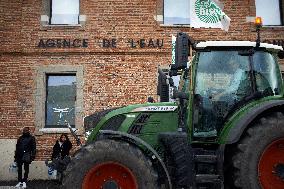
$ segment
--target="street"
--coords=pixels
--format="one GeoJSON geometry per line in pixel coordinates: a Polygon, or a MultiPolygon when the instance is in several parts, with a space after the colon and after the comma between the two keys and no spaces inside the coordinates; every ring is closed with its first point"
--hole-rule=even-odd
{"type": "MultiPolygon", "coordinates": [[[[59,189],[60,187],[60,186],[56,181],[46,180],[32,180],[27,182],[27,189],[59,189]]],[[[16,187],[14,187],[17,183],[17,181],[0,181],[0,189],[16,189],[16,187]]]]}

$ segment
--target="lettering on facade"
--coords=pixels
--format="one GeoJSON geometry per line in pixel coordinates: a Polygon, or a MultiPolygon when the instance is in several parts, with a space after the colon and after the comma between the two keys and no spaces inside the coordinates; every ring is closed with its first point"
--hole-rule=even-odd
{"type": "Polygon", "coordinates": [[[84,48],[88,47],[88,39],[49,39],[43,40],[45,39],[40,39],[39,44],[38,42],[38,47],[43,48],[84,48]]]}
{"type": "Polygon", "coordinates": [[[117,46],[116,47],[117,43],[117,40],[115,39],[103,39],[103,47],[106,48],[116,48],[117,46]]]}
{"type": "Polygon", "coordinates": [[[128,42],[131,48],[138,48],[136,47],[145,48],[145,47],[152,48],[162,48],[164,44],[164,43],[163,39],[153,39],[145,40],[147,39],[142,39],[135,41],[134,39],[130,39],[129,41],[128,39],[128,42]]]}
{"type": "MultiPolygon", "coordinates": [[[[120,42],[115,38],[108,39],[104,38],[105,39],[102,39],[99,46],[103,48],[117,48],[117,46],[122,45],[132,48],[157,48],[161,49],[164,45],[164,40],[162,39],[151,39],[153,38],[147,39],[129,39],[120,41],[120,42]],[[125,44],[120,44],[123,43],[125,44]]],[[[37,47],[42,48],[87,48],[89,44],[88,43],[88,39],[40,39],[39,44],[38,42],[37,47]]]]}
{"type": "MultiPolygon", "coordinates": [[[[162,48],[164,44],[164,40],[162,39],[137,39],[139,40],[132,39],[128,39],[126,42],[130,48],[162,48]]],[[[117,39],[113,38],[111,39],[103,39],[102,42],[102,47],[105,48],[117,48],[117,43],[118,45],[117,39]]]]}

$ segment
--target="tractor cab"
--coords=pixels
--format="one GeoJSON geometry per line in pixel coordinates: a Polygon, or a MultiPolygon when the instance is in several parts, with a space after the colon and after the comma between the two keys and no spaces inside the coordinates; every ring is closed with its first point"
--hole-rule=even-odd
{"type": "Polygon", "coordinates": [[[267,44],[260,44],[260,48],[255,48],[255,42],[239,41],[227,41],[219,42],[216,41],[212,42],[202,42],[196,45],[197,50],[196,57],[193,62],[195,73],[193,77],[194,84],[193,90],[193,136],[198,138],[203,137],[217,137],[230,117],[231,117],[245,106],[255,101],[267,98],[272,98],[275,96],[283,94],[282,81],[277,61],[277,51],[281,50],[279,46],[275,46],[267,44]]]}
{"type": "Polygon", "coordinates": [[[270,99],[278,96],[283,95],[283,91],[282,80],[277,60],[277,56],[283,49],[279,46],[263,43],[257,44],[256,42],[242,41],[210,41],[191,44],[191,39],[183,34],[178,34],[177,41],[178,48],[177,52],[183,52],[190,55],[190,44],[195,51],[195,55],[191,59],[189,68],[184,54],[176,55],[177,64],[171,67],[170,75],[176,75],[178,68],[183,70],[178,88],[175,92],[174,97],[179,99],[180,106],[183,117],[183,127],[190,130],[194,140],[215,140],[219,135],[230,118],[235,115],[247,105],[260,100],[270,99]],[[188,47],[189,50],[181,50],[188,47]],[[178,58],[184,56],[184,59],[178,58]]]}

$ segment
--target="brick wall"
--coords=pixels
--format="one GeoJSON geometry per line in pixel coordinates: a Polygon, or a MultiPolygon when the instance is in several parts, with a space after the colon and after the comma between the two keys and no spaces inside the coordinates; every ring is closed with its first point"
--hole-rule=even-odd
{"type": "MultiPolygon", "coordinates": [[[[84,116],[105,108],[122,106],[127,104],[142,103],[146,101],[148,96],[156,96],[157,69],[158,65],[169,65],[171,60],[171,34],[176,35],[177,32],[186,32],[196,40],[255,40],[256,35],[252,24],[246,22],[246,17],[255,15],[254,1],[236,0],[223,0],[225,11],[231,19],[230,29],[227,33],[219,29],[197,29],[186,27],[178,27],[162,26],[153,18],[161,12],[162,4],[160,0],[98,0],[94,1],[80,0],[80,13],[87,16],[86,24],[81,27],[76,26],[62,27],[41,26],[40,15],[44,13],[44,1],[21,0],[2,0],[0,4],[0,95],[0,138],[17,138],[21,133],[22,126],[30,126],[34,131],[35,125],[35,101],[36,71],[38,67],[45,65],[82,65],[84,69],[84,85],[83,89],[84,101],[84,116]],[[40,39],[50,39],[88,39],[88,48],[37,48],[40,39]],[[139,40],[144,38],[148,43],[150,39],[163,41],[163,47],[130,48],[129,39],[139,40]],[[117,48],[102,48],[102,42],[103,38],[108,39],[116,38],[117,42],[117,48]]],[[[51,148],[59,134],[44,134],[37,136],[38,152],[38,161],[50,156],[51,148]]],[[[263,40],[284,39],[284,28],[264,28],[261,35],[263,40]]]]}

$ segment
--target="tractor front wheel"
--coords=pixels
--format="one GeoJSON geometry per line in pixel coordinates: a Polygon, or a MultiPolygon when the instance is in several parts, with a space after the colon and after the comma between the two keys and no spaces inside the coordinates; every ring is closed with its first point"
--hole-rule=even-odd
{"type": "Polygon", "coordinates": [[[233,180],[235,187],[245,189],[284,189],[284,117],[282,113],[278,112],[269,116],[263,117],[255,122],[247,131],[237,145],[237,148],[233,157],[232,158],[232,162],[234,169],[233,176],[234,174],[233,180]]]}
{"type": "Polygon", "coordinates": [[[140,189],[157,188],[157,175],[154,170],[151,163],[138,148],[125,142],[121,142],[112,140],[101,140],[82,148],[75,156],[69,165],[65,173],[63,181],[62,188],[100,189],[140,189]]]}

